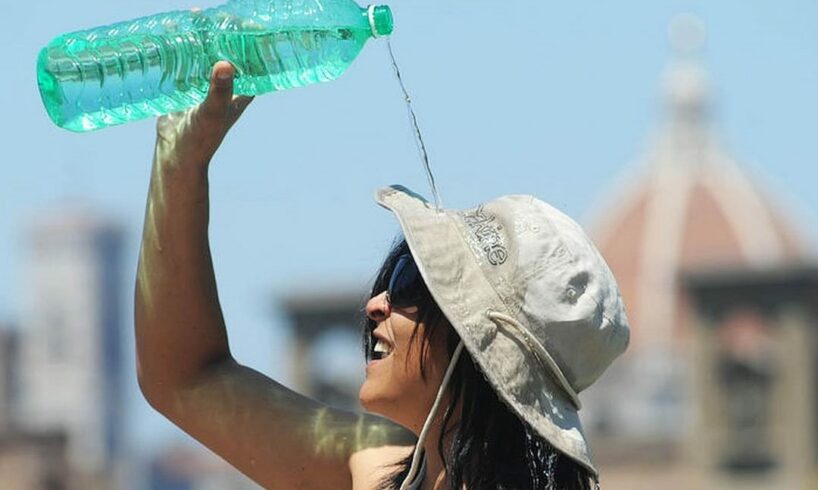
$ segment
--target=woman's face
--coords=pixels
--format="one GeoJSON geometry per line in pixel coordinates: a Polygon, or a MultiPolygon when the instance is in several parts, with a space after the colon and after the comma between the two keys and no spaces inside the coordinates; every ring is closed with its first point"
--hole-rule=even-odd
{"type": "Polygon", "coordinates": [[[369,300],[366,306],[366,314],[375,324],[373,344],[375,357],[367,363],[366,378],[359,392],[359,399],[366,410],[385,416],[414,431],[419,432],[433,403],[448,364],[448,355],[444,339],[445,335],[435,336],[436,341],[431,344],[424,361],[425,381],[421,374],[420,361],[425,324],[417,324],[418,307],[392,307],[387,300],[386,292],[382,292],[369,300]],[[413,339],[413,330],[419,329],[413,339]]]}

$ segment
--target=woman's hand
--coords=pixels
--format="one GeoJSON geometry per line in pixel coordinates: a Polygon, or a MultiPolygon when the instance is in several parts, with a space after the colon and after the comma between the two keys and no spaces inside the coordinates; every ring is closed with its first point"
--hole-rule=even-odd
{"type": "Polygon", "coordinates": [[[186,111],[161,116],[157,122],[156,161],[160,163],[175,165],[196,165],[207,166],[229,130],[242,114],[254,97],[233,96],[233,78],[235,71],[232,65],[225,61],[219,61],[213,67],[208,95],[201,104],[186,111]]]}

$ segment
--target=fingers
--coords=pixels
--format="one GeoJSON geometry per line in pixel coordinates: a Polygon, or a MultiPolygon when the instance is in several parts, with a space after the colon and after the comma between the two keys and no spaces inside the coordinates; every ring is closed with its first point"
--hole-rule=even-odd
{"type": "Polygon", "coordinates": [[[228,114],[228,110],[233,99],[233,78],[235,71],[233,67],[229,62],[224,61],[220,61],[215,64],[211,74],[210,88],[207,96],[205,100],[202,104],[202,111],[209,117],[223,118],[228,114]]]}
{"type": "Polygon", "coordinates": [[[198,106],[183,112],[168,114],[159,118],[157,122],[157,134],[159,141],[170,142],[177,159],[181,161],[191,161],[199,163],[208,163],[230,129],[253,99],[253,97],[233,96],[235,68],[228,62],[220,61],[215,64],[211,73],[210,86],[205,100],[198,106]]]}

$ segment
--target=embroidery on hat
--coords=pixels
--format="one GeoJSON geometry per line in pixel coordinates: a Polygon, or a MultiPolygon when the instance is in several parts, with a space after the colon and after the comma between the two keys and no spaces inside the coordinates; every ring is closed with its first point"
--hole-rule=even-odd
{"type": "Polygon", "coordinates": [[[482,204],[472,211],[462,213],[463,218],[471,233],[478,243],[486,258],[491,265],[501,265],[508,259],[508,252],[505,246],[503,238],[500,232],[503,230],[503,226],[496,222],[496,217],[485,212],[482,204]]]}

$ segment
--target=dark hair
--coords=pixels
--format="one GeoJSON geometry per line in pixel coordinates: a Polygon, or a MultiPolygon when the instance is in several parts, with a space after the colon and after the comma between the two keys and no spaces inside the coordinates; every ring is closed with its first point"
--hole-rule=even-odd
{"type": "MultiPolygon", "coordinates": [[[[468,353],[463,350],[449,384],[451,396],[443,416],[443,429],[437,444],[437,450],[444,463],[450,490],[460,490],[464,485],[471,490],[493,489],[514,490],[535,490],[549,488],[564,490],[589,490],[593,488],[592,475],[585,467],[560,453],[511,411],[498,397],[468,353]],[[462,402],[460,421],[456,426],[450,423],[458,402],[462,402]],[[444,436],[453,434],[451,446],[444,449],[444,436]]],[[[438,336],[445,335],[449,356],[453,353],[460,339],[424,285],[420,284],[424,293],[418,305],[418,319],[411,337],[411,345],[421,344],[420,364],[421,374],[425,380],[424,363],[430,345],[438,336]],[[421,339],[417,339],[420,322],[425,325],[421,339]]],[[[376,276],[371,293],[373,297],[386,289],[399,256],[410,253],[406,240],[400,239],[395,243],[376,276]]],[[[398,489],[409,472],[412,455],[394,465],[395,470],[380,483],[384,490],[398,489]]],[[[371,352],[372,332],[376,326],[373,320],[367,318],[363,338],[366,357],[371,352]]]]}

